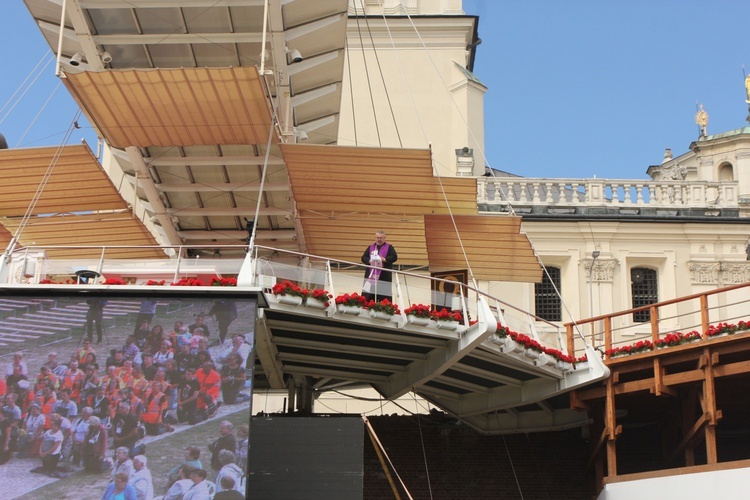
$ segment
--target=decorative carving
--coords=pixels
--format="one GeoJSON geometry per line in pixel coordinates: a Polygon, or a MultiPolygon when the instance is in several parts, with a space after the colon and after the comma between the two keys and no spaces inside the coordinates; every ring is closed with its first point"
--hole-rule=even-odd
{"type": "Polygon", "coordinates": [[[737,152],[735,156],[737,159],[741,159],[750,158],[750,152],[742,151],[744,152],[737,152]]]}
{"type": "Polygon", "coordinates": [[[721,265],[718,263],[700,263],[692,262],[688,264],[692,284],[712,284],[714,285],[719,283],[719,273],[721,265]]]}
{"type": "Polygon", "coordinates": [[[592,277],[592,282],[613,282],[616,262],[615,260],[596,260],[594,266],[592,276],[591,269],[593,259],[588,259],[583,262],[584,268],[588,274],[588,275],[592,277]]]}
{"type": "Polygon", "coordinates": [[[687,172],[687,168],[683,166],[676,164],[669,165],[663,165],[654,170],[659,170],[661,180],[673,180],[680,181],[685,180],[687,172]]]}
{"type": "Polygon", "coordinates": [[[750,281],[750,263],[721,263],[720,284],[723,285],[728,285],[745,283],[750,281]]]}

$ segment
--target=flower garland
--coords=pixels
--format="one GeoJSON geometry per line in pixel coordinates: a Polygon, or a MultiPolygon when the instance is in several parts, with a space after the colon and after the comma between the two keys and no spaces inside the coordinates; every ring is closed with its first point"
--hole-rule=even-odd
{"type": "Polygon", "coordinates": [[[418,318],[430,318],[431,307],[423,304],[416,304],[404,310],[404,314],[414,316],[418,318]]]}
{"type": "Polygon", "coordinates": [[[379,302],[375,302],[374,300],[369,301],[365,306],[366,309],[385,313],[391,315],[400,314],[398,305],[394,304],[387,299],[385,299],[379,302]]]}
{"type": "Polygon", "coordinates": [[[335,298],[335,303],[338,305],[343,305],[353,307],[360,307],[364,308],[368,303],[367,299],[363,296],[355,292],[351,294],[344,294],[340,295],[335,298]]]}
{"type": "Polygon", "coordinates": [[[41,285],[48,284],[76,284],[76,282],[69,278],[64,281],[56,282],[54,280],[48,279],[44,279],[40,280],[39,284],[43,284],[41,285]]]}
{"type": "Polygon", "coordinates": [[[162,286],[166,284],[165,280],[161,280],[157,281],[149,279],[145,284],[145,285],[150,286],[162,286]]]}

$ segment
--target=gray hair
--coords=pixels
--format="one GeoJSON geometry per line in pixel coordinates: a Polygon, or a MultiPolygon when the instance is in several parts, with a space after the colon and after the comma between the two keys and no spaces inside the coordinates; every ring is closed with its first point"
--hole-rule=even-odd
{"type": "Polygon", "coordinates": [[[218,460],[222,465],[226,465],[230,463],[235,463],[235,454],[231,451],[225,449],[219,450],[218,460]]]}
{"type": "Polygon", "coordinates": [[[138,455],[134,457],[133,461],[137,461],[143,464],[144,466],[144,468],[147,464],[147,457],[144,455],[138,455]]]}
{"type": "Polygon", "coordinates": [[[81,414],[84,415],[84,414],[87,415],[91,416],[94,412],[92,408],[90,407],[85,407],[81,410],[81,414]]]}
{"type": "Polygon", "coordinates": [[[101,425],[101,421],[99,417],[93,416],[89,419],[89,425],[95,427],[101,425]]]}

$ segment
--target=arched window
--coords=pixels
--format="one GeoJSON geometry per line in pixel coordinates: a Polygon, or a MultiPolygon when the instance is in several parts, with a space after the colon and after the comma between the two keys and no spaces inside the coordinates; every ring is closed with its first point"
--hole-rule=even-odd
{"type": "Polygon", "coordinates": [[[542,283],[535,283],[535,315],[547,321],[562,321],[561,304],[561,299],[556,290],[561,290],[561,269],[558,267],[546,267],[547,273],[544,273],[542,283]]]}
{"type": "MultiPolygon", "coordinates": [[[[632,308],[635,308],[652,304],[658,302],[658,289],[657,272],[652,269],[638,267],[631,269],[631,282],[632,308]]],[[[633,322],[650,322],[650,309],[633,313],[633,322]]]]}
{"type": "Polygon", "coordinates": [[[719,166],[718,173],[718,177],[720,181],[733,181],[734,179],[733,171],[733,167],[731,163],[724,163],[719,166]]]}

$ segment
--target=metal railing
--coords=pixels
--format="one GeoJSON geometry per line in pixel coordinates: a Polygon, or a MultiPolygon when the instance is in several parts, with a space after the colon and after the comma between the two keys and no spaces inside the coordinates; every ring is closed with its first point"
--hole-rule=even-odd
{"type": "MultiPolygon", "coordinates": [[[[433,277],[428,273],[393,269],[391,293],[385,293],[392,296],[392,302],[399,306],[401,312],[399,321],[406,322],[403,312],[408,308],[419,304],[429,306],[433,309],[445,309],[461,312],[465,327],[477,317],[478,297],[483,297],[489,305],[497,321],[512,330],[529,335],[549,346],[564,350],[566,346],[560,327],[465,283],[433,277]],[[541,324],[549,332],[546,338],[536,330],[541,324]]],[[[273,249],[274,258],[256,257],[253,273],[257,280],[255,284],[269,291],[278,282],[288,280],[304,288],[327,290],[333,297],[332,302],[338,295],[355,293],[362,294],[365,281],[365,271],[374,268],[360,263],[330,259],[320,256],[256,246],[253,251],[267,254],[273,249]]]]}

